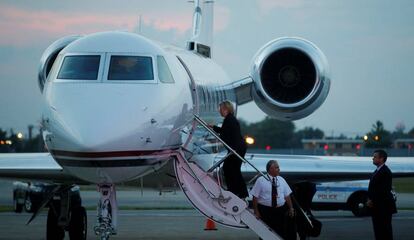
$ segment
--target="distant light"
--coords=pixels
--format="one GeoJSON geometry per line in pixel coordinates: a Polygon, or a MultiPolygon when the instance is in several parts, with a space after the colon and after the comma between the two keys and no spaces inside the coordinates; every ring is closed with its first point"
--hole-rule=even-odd
{"type": "Polygon", "coordinates": [[[361,146],[360,144],[357,144],[356,147],[357,150],[360,150],[361,146]]]}
{"type": "Polygon", "coordinates": [[[329,148],[328,144],[325,144],[324,146],[324,150],[327,151],[329,148]]]}
{"type": "Polygon", "coordinates": [[[375,135],[374,138],[375,141],[379,141],[379,136],[377,135],[375,135]]]}
{"type": "Polygon", "coordinates": [[[366,134],[363,138],[364,141],[367,141],[368,140],[368,136],[366,134]]]}
{"type": "Polygon", "coordinates": [[[271,146],[270,145],[266,145],[265,149],[268,151],[271,150],[271,146]]]}
{"type": "Polygon", "coordinates": [[[250,145],[251,145],[255,143],[255,139],[252,137],[248,136],[245,138],[245,142],[250,145]]]}
{"type": "Polygon", "coordinates": [[[22,139],[23,138],[23,134],[19,132],[18,134],[17,132],[17,137],[18,139],[22,139]]]}
{"type": "Polygon", "coordinates": [[[12,145],[12,141],[10,140],[6,140],[5,143],[9,145],[12,145]]]}
{"type": "Polygon", "coordinates": [[[0,145],[4,145],[5,143],[5,141],[1,140],[0,143],[0,145]]]}

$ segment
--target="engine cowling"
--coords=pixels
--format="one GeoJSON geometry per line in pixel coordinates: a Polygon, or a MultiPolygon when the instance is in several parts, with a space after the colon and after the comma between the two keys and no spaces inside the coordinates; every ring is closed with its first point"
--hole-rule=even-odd
{"type": "Polygon", "coordinates": [[[59,39],[54,42],[44,51],[40,60],[40,64],[38,70],[38,84],[41,91],[42,93],[43,91],[44,85],[48,75],[60,51],[72,42],[80,38],[82,36],[76,35],[74,36],[67,36],[59,39]]]}
{"type": "Polygon", "coordinates": [[[270,42],[265,45],[258,51],[253,59],[250,75],[254,81],[252,95],[255,102],[261,110],[270,116],[282,120],[295,120],[306,117],[317,109],[324,101],[328,94],[330,86],[330,78],[329,67],[325,56],[319,48],[309,41],[299,38],[280,38],[270,42]]]}

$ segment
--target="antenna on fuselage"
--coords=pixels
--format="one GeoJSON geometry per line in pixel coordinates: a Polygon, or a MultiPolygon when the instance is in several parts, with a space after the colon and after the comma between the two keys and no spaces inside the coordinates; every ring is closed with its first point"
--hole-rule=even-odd
{"type": "Polygon", "coordinates": [[[142,14],[139,14],[138,32],[141,36],[142,32],[142,14]]]}
{"type": "Polygon", "coordinates": [[[194,3],[193,22],[192,37],[187,43],[187,50],[194,51],[206,57],[211,58],[211,49],[213,38],[213,26],[214,0],[195,0],[193,1],[188,1],[194,3]]]}

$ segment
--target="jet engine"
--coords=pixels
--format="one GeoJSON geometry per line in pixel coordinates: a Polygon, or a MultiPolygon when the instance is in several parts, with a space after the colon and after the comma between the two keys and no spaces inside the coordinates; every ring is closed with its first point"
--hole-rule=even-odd
{"type": "Polygon", "coordinates": [[[42,93],[43,91],[44,85],[48,75],[60,51],[72,42],[80,38],[82,36],[77,35],[75,36],[68,36],[61,38],[54,42],[44,51],[40,60],[40,63],[38,71],[38,84],[41,91],[42,93]]]}
{"type": "Polygon", "coordinates": [[[254,81],[252,92],[253,99],[260,109],[270,116],[280,120],[296,120],[307,116],[316,110],[325,100],[329,92],[330,84],[329,67],[325,56],[319,48],[309,41],[299,38],[281,38],[269,42],[258,51],[253,59],[250,75],[254,81]]]}

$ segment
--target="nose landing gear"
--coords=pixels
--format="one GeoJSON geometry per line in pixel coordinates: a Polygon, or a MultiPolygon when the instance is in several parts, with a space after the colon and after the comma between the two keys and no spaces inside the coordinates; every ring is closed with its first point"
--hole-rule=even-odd
{"type": "Polygon", "coordinates": [[[114,185],[110,184],[98,184],[98,190],[101,195],[98,205],[97,214],[98,212],[97,220],[96,224],[94,228],[95,233],[99,238],[101,240],[108,240],[110,235],[116,235],[117,217],[117,209],[116,194],[114,185]]]}

